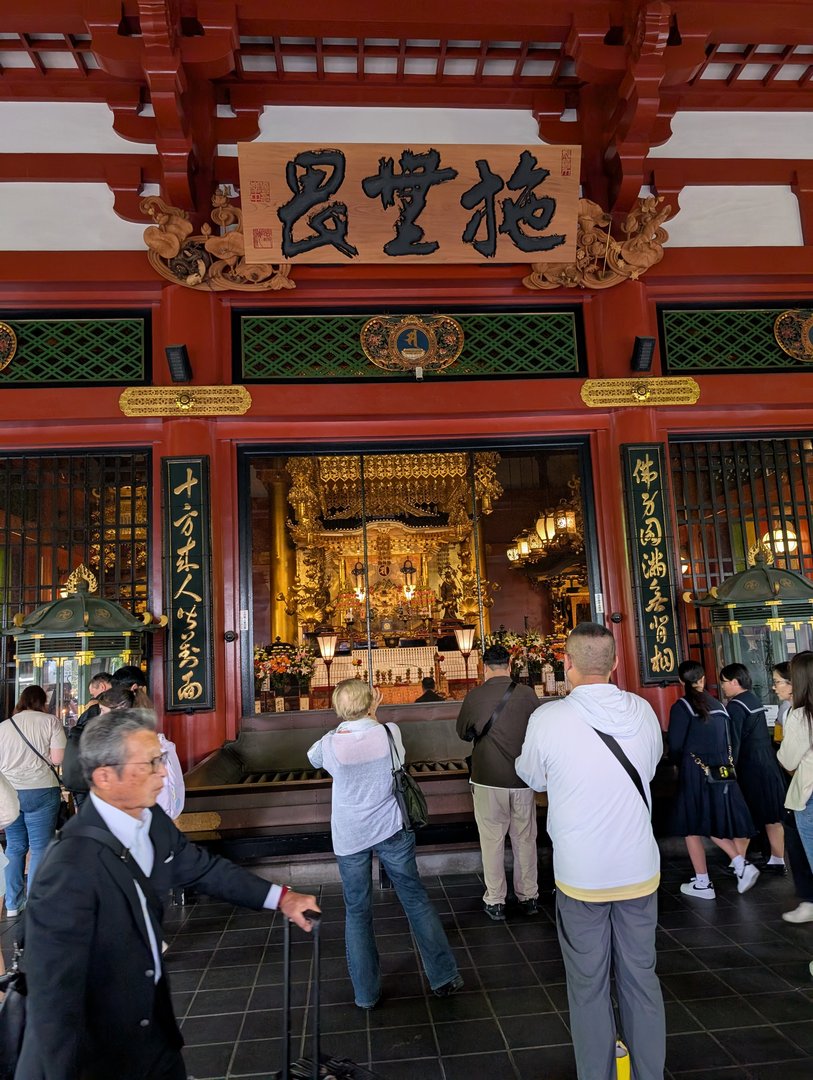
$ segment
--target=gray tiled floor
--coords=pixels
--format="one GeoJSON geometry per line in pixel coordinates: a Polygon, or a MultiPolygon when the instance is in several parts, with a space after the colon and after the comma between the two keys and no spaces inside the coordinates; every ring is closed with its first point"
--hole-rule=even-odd
{"type": "MultiPolygon", "coordinates": [[[[509,913],[507,924],[492,924],[481,911],[482,884],[475,874],[427,879],[467,983],[463,993],[442,1001],[427,993],[405,919],[392,893],[377,893],[376,925],[384,972],[384,1000],[371,1014],[355,1008],[344,962],[342,901],[338,886],[315,887],[323,907],[322,1022],[325,1049],[364,1064],[385,1080],[564,1080],[575,1076],[567,1023],[567,1000],[550,896],[536,920],[509,913]]],[[[719,894],[715,903],[686,900],[678,891],[688,874],[688,861],[674,854],[665,858],[660,900],[659,963],[667,1006],[669,1080],[810,1080],[813,1075],[813,984],[807,966],[813,955],[813,924],[794,926],[781,921],[780,912],[796,905],[789,879],[762,877],[751,893],[740,897],[719,864],[712,867],[719,894]]],[[[279,1065],[282,979],[280,920],[201,900],[170,912],[167,963],[187,1045],[189,1073],[198,1079],[268,1078],[279,1065]]],[[[303,1029],[311,970],[311,943],[295,929],[293,990],[295,1054],[305,1049],[303,1029]]]]}

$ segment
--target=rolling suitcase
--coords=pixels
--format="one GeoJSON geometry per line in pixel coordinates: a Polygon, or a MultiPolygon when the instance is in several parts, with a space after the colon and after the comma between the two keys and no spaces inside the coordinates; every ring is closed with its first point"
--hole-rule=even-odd
{"type": "Polygon", "coordinates": [[[381,1077],[347,1059],[334,1057],[320,1052],[320,915],[314,911],[307,915],[311,919],[314,956],[312,986],[312,997],[309,1001],[312,1016],[311,1055],[291,1062],[290,1032],[291,980],[291,924],[287,918],[284,922],[283,957],[283,1028],[282,1069],[273,1075],[278,1080],[384,1080],[381,1077]]]}

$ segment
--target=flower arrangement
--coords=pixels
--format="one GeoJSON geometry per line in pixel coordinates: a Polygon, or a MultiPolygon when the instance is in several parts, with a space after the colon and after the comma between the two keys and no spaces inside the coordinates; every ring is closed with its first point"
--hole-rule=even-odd
{"type": "Polygon", "coordinates": [[[555,679],[560,682],[564,677],[564,648],[567,635],[561,634],[543,635],[534,630],[529,630],[522,634],[502,629],[484,636],[483,648],[499,644],[508,650],[510,657],[510,668],[512,677],[516,679],[527,673],[533,679],[541,676],[543,666],[548,663],[552,667],[555,679]]]}
{"type": "Polygon", "coordinates": [[[258,690],[264,679],[269,678],[273,688],[277,694],[284,694],[286,690],[307,689],[315,667],[316,655],[309,647],[279,642],[269,646],[254,646],[254,670],[255,686],[258,690]]]}
{"type": "Polygon", "coordinates": [[[259,691],[264,680],[270,673],[270,657],[265,647],[255,645],[253,657],[254,671],[255,689],[259,691]]]}

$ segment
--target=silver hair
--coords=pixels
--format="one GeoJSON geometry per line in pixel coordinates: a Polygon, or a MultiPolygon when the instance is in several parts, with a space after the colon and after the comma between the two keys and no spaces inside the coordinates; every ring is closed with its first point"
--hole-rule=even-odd
{"type": "Polygon", "coordinates": [[[340,720],[354,720],[367,716],[373,699],[373,693],[368,683],[358,679],[346,679],[337,685],[332,696],[333,707],[340,720]]]}
{"type": "Polygon", "coordinates": [[[79,759],[86,778],[90,783],[94,770],[104,766],[116,766],[119,776],[127,755],[126,741],[129,736],[143,730],[156,731],[156,719],[155,714],[146,710],[133,710],[118,710],[95,717],[87,723],[82,734],[79,747],[79,759]]]}

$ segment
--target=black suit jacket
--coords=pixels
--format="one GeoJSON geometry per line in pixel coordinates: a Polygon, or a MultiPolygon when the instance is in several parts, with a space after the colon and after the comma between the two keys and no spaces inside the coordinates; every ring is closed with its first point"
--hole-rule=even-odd
{"type": "MultiPolygon", "coordinates": [[[[157,999],[153,957],[140,903],[130,871],[115,852],[88,838],[70,836],[80,824],[107,828],[89,799],[46,853],[38,869],[26,904],[24,966],[28,982],[28,1008],[25,1038],[15,1080],[141,1080],[159,1050],[179,1048],[183,1041],[164,994],[157,999]]],[[[189,842],[157,805],[152,811],[151,838],[156,855],[150,882],[159,898],[175,887],[194,885],[212,896],[257,910],[262,908],[271,884],[189,842]]],[[[160,947],[160,926],[156,935],[160,947]]]]}

